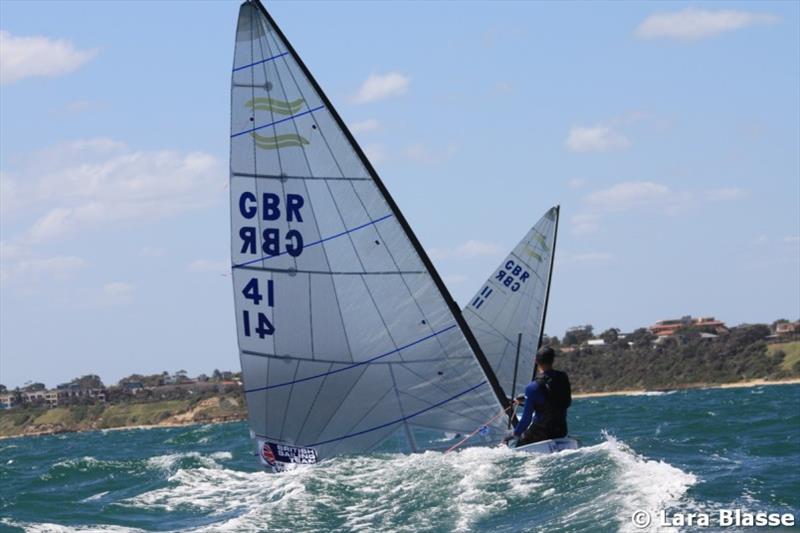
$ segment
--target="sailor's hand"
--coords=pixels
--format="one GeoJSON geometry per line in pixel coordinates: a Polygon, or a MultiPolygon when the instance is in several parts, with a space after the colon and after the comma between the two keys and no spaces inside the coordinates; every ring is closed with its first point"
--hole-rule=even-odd
{"type": "Polygon", "coordinates": [[[516,403],[519,404],[523,404],[525,401],[525,396],[523,395],[519,395],[515,400],[516,403]]]}

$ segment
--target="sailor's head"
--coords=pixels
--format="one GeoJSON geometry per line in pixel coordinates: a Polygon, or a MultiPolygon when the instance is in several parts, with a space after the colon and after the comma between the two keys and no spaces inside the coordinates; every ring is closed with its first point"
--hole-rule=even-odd
{"type": "Polygon", "coordinates": [[[555,356],[554,350],[549,346],[544,346],[538,350],[535,360],[539,367],[543,370],[547,370],[552,368],[555,356]]]}

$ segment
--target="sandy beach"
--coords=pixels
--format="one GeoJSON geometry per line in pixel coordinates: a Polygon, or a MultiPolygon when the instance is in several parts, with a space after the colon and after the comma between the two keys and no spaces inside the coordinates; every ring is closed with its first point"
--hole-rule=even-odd
{"type": "MultiPolygon", "coordinates": [[[[738,382],[717,384],[701,383],[690,384],[671,390],[700,389],[716,389],[739,388],[753,387],[771,385],[777,385],[800,384],[800,378],[792,378],[790,379],[770,381],[762,379],[758,379],[738,382]]],[[[577,393],[573,394],[573,399],[611,396],[632,396],[651,395],[666,392],[665,390],[641,390],[630,390],[584,393],[577,393]]]]}

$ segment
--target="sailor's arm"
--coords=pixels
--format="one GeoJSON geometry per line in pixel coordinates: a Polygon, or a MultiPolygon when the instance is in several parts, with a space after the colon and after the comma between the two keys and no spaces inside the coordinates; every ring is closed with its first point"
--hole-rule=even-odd
{"type": "Polygon", "coordinates": [[[528,384],[525,390],[525,402],[522,416],[518,423],[514,429],[514,436],[519,437],[527,429],[531,422],[533,416],[536,392],[538,389],[538,385],[535,381],[528,384]]]}

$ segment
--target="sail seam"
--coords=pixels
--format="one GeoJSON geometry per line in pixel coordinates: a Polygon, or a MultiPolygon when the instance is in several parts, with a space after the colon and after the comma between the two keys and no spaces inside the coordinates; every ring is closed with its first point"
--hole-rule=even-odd
{"type": "Polygon", "coordinates": [[[236,72],[248,68],[261,64],[277,59],[288,54],[290,52],[285,52],[259,61],[250,64],[239,67],[234,68],[232,72],[236,72]]]}
{"type": "Polygon", "coordinates": [[[314,108],[308,110],[273,122],[236,133],[231,135],[231,139],[245,134],[252,133],[259,130],[279,124],[296,118],[302,116],[315,112],[324,108],[324,105],[321,105],[314,108]]]}
{"type": "Polygon", "coordinates": [[[307,447],[313,447],[331,443],[343,440],[381,429],[392,425],[404,422],[426,412],[441,406],[466,394],[474,390],[487,383],[484,379],[483,381],[453,396],[439,402],[431,406],[411,414],[395,420],[370,428],[364,430],[339,437],[327,440],[305,445],[307,447]]]}
{"type": "MultiPolygon", "coordinates": [[[[334,360],[286,355],[272,354],[250,350],[241,350],[242,354],[258,357],[270,358],[285,361],[296,361],[314,363],[323,363],[337,365],[352,365],[353,361],[338,361],[334,360]]],[[[410,364],[433,363],[440,362],[443,360],[436,358],[434,359],[429,358],[425,359],[420,359],[400,361],[383,361],[373,362],[370,364],[393,365],[403,365],[410,364]]],[[[457,356],[448,358],[448,360],[456,360],[471,359],[471,356],[457,356]]]]}
{"type": "Polygon", "coordinates": [[[455,324],[441,330],[385,353],[363,361],[351,364],[343,368],[338,369],[296,380],[263,387],[246,390],[243,393],[249,393],[273,389],[319,378],[368,364],[374,361],[399,352],[404,349],[411,347],[457,327],[455,324]]]}
{"type": "Polygon", "coordinates": [[[249,270],[269,272],[287,273],[289,272],[303,274],[312,274],[329,276],[332,275],[394,275],[427,274],[426,271],[344,271],[326,271],[314,270],[296,269],[279,268],[257,267],[245,265],[234,265],[233,268],[244,270],[249,270]]]}
{"type": "MultiPolygon", "coordinates": [[[[393,216],[393,214],[389,214],[370,222],[325,238],[306,244],[303,248],[308,248],[331,240],[348,234],[375,224],[393,216]]],[[[276,254],[267,256],[241,263],[233,265],[232,268],[238,268],[262,261],[263,261],[289,253],[285,251],[276,254]]]]}
{"type": "Polygon", "coordinates": [[[342,181],[371,181],[371,178],[365,177],[351,177],[301,176],[280,175],[256,174],[236,172],[231,172],[232,177],[243,178],[272,179],[286,180],[293,179],[297,179],[309,181],[321,181],[325,180],[342,181]]]}

